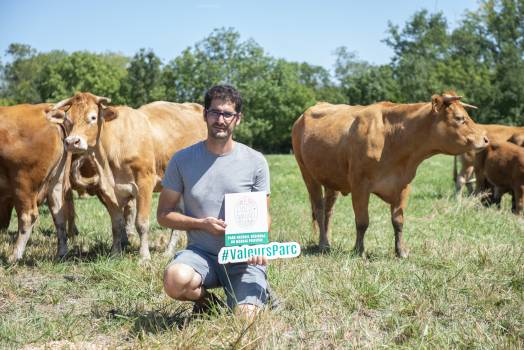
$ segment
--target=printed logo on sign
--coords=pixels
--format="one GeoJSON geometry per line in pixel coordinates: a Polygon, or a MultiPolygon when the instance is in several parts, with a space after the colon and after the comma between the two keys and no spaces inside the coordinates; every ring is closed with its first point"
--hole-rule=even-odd
{"type": "Polygon", "coordinates": [[[248,228],[252,226],[256,223],[258,216],[259,209],[256,201],[249,197],[243,197],[238,200],[234,208],[234,219],[238,226],[244,228],[248,228]]]}

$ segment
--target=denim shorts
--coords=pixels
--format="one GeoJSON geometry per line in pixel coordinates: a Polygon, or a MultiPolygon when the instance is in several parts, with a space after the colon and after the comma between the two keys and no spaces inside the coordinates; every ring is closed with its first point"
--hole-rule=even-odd
{"type": "Polygon", "coordinates": [[[246,304],[251,304],[261,307],[266,304],[268,296],[267,289],[268,284],[267,280],[266,267],[259,265],[249,265],[246,263],[233,263],[222,265],[218,263],[218,257],[193,246],[189,246],[184,250],[178,251],[168,267],[174,264],[184,264],[192,267],[202,277],[202,286],[207,289],[223,287],[227,298],[227,306],[232,309],[237,305],[246,304]]]}

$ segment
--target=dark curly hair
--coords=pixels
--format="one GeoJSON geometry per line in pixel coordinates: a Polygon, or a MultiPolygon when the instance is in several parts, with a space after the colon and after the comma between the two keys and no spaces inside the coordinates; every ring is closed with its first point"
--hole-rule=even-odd
{"type": "Polygon", "coordinates": [[[204,105],[206,110],[209,108],[213,99],[218,99],[230,102],[235,105],[235,110],[238,114],[242,111],[243,103],[242,97],[238,91],[234,87],[229,85],[224,84],[222,85],[216,85],[212,87],[206,92],[204,100],[204,105]]]}

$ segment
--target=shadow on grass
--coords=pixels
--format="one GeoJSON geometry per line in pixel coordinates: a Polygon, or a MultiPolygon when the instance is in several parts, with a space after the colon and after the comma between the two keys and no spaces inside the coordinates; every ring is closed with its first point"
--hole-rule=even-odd
{"type": "Polygon", "coordinates": [[[126,311],[117,309],[113,309],[103,312],[99,310],[94,313],[94,317],[102,317],[111,320],[115,320],[122,319],[132,321],[132,326],[130,330],[130,335],[140,337],[145,334],[159,334],[173,329],[174,328],[181,330],[188,325],[191,318],[190,313],[186,304],[181,304],[174,310],[167,310],[166,307],[159,310],[143,311],[138,310],[126,311]]]}
{"type": "MultiPolygon", "coordinates": [[[[65,262],[90,262],[98,260],[101,257],[105,257],[110,256],[111,248],[106,242],[98,241],[86,251],[82,249],[79,245],[75,245],[70,248],[66,256],[61,258],[56,258],[55,253],[51,254],[46,250],[40,250],[32,251],[30,255],[24,254],[21,260],[16,263],[18,266],[34,267],[44,262],[48,262],[53,261],[58,264],[65,262]]],[[[8,256],[4,254],[0,254],[0,260],[2,265],[6,266],[10,265],[7,260],[8,256]]],[[[10,250],[6,253],[11,254],[10,250]]]]}
{"type": "Polygon", "coordinates": [[[347,249],[344,247],[336,246],[332,246],[327,249],[320,249],[318,244],[313,243],[309,243],[303,246],[301,250],[301,254],[307,256],[326,256],[330,255],[334,256],[343,255],[347,255],[356,256],[352,249],[347,249]]]}
{"type": "Polygon", "coordinates": [[[320,250],[319,246],[313,243],[310,243],[302,248],[302,255],[307,256],[329,256],[334,258],[341,257],[349,257],[353,259],[362,259],[366,260],[370,262],[381,260],[390,259],[389,254],[385,253],[379,253],[372,251],[366,250],[364,256],[358,255],[353,249],[349,249],[345,247],[337,246],[332,247],[328,250],[320,250]]]}

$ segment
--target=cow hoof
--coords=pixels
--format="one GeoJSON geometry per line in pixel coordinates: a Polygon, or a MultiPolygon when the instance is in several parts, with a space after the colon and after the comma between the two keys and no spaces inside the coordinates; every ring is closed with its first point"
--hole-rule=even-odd
{"type": "Polygon", "coordinates": [[[149,256],[145,256],[147,257],[140,257],[139,261],[139,265],[143,267],[147,267],[151,266],[151,257],[149,256]]]}
{"type": "Polygon", "coordinates": [[[319,248],[320,253],[329,253],[331,250],[331,248],[329,244],[321,244],[320,243],[319,248]]]}
{"type": "Polygon", "coordinates": [[[67,249],[66,251],[58,252],[55,256],[55,260],[61,261],[62,260],[66,257],[67,253],[67,249]]]}
{"type": "Polygon", "coordinates": [[[362,249],[353,248],[353,250],[352,251],[354,255],[362,258],[366,258],[366,255],[364,250],[362,249]]]}
{"type": "Polygon", "coordinates": [[[396,252],[396,256],[403,259],[408,258],[409,255],[409,251],[406,249],[401,250],[396,252]]]}
{"type": "Polygon", "coordinates": [[[113,248],[111,251],[111,256],[114,257],[121,257],[122,255],[122,250],[119,248],[113,248]]]}
{"type": "Polygon", "coordinates": [[[8,264],[12,265],[16,264],[19,260],[17,256],[14,254],[13,254],[8,257],[8,264]]]}
{"type": "Polygon", "coordinates": [[[128,247],[130,243],[129,242],[127,239],[126,241],[122,241],[121,244],[121,249],[124,250],[128,247]]]}

